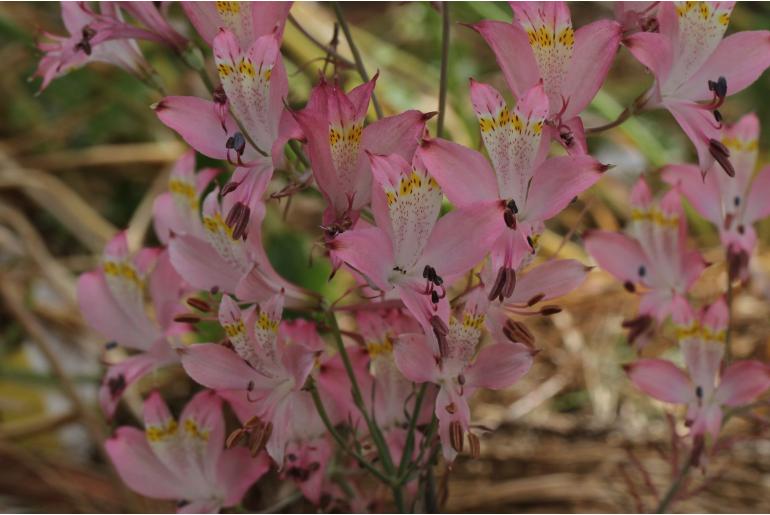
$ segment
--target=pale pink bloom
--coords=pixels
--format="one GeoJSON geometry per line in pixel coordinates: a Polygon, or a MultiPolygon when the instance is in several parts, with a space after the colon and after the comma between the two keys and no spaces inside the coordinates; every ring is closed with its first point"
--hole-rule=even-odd
{"type": "Polygon", "coordinates": [[[372,188],[372,209],[377,226],[362,225],[339,235],[329,244],[333,252],[352,269],[363,276],[372,288],[385,292],[395,289],[406,307],[425,329],[435,328],[435,320],[448,321],[449,306],[445,289],[457,278],[469,270],[485,256],[495,235],[491,233],[490,216],[479,216],[491,213],[493,209],[482,204],[481,208],[457,209],[438,219],[443,196],[441,190],[416,156],[411,164],[395,153],[389,156],[369,155],[376,186],[372,188]]]}
{"type": "MultiPolygon", "coordinates": [[[[236,295],[243,301],[264,301],[278,292],[284,291],[291,306],[301,304],[307,300],[307,294],[281,277],[271,265],[262,242],[261,226],[265,213],[264,202],[255,203],[246,218],[233,228],[228,225],[225,214],[231,211],[236,200],[230,194],[220,198],[220,189],[216,188],[205,197],[201,210],[203,234],[191,233],[175,234],[170,238],[169,251],[172,263],[180,275],[194,288],[202,290],[214,289],[236,295]]],[[[261,199],[270,179],[268,174],[251,175],[257,179],[252,192],[256,198],[261,199]]],[[[246,174],[251,173],[244,169],[239,169],[246,174]]],[[[237,170],[233,177],[240,176],[237,170]]]]}
{"type": "Polygon", "coordinates": [[[144,430],[126,426],[118,428],[114,436],[105,443],[105,448],[121,478],[131,489],[147,497],[177,501],[177,513],[217,513],[220,509],[237,505],[251,486],[270,469],[269,458],[263,453],[254,459],[246,448],[224,449],[225,429],[221,401],[213,391],[203,391],[194,396],[184,409],[177,423],[159,394],[155,392],[144,402],[144,430]]]}
{"type": "Polygon", "coordinates": [[[426,120],[431,117],[413,109],[363,126],[377,78],[371,80],[346,93],[337,85],[328,83],[324,79],[313,89],[305,109],[292,113],[301,129],[301,133],[306,143],[315,181],[329,205],[322,218],[329,238],[352,227],[358,219],[359,210],[370,202],[372,178],[366,152],[377,154],[397,154],[410,162],[423,132],[426,120]]]}
{"type": "Polygon", "coordinates": [[[657,32],[659,28],[657,17],[658,7],[661,2],[655,1],[618,1],[613,2],[615,18],[621,25],[625,35],[638,31],[647,32],[657,32]]]}
{"type": "Polygon", "coordinates": [[[115,2],[116,6],[129,12],[143,27],[138,26],[127,23],[120,17],[102,17],[99,24],[100,29],[109,31],[111,39],[142,39],[162,43],[180,52],[184,51],[188,44],[187,40],[174,29],[167,20],[165,14],[157,7],[155,2],[126,1],[122,2],[115,2]]]}
{"type": "Polygon", "coordinates": [[[451,202],[459,207],[472,208],[481,217],[471,222],[478,232],[489,225],[494,243],[491,249],[492,263],[495,270],[515,270],[535,249],[536,241],[543,229],[544,221],[558,214],[578,195],[597,181],[606,167],[588,155],[563,156],[546,159],[548,140],[542,133],[548,108],[548,101],[542,86],[537,85],[520,96],[515,109],[510,112],[499,93],[490,86],[471,81],[471,96],[482,134],[492,165],[478,152],[443,139],[425,140],[417,153],[451,202]]]}
{"type": "Polygon", "coordinates": [[[184,1],[182,6],[189,19],[200,35],[203,40],[211,46],[220,29],[224,28],[234,33],[241,47],[246,48],[250,47],[260,36],[274,32],[281,36],[292,2],[192,2],[184,1]]]}
{"type": "Polygon", "coordinates": [[[283,297],[279,294],[261,304],[242,311],[233,299],[224,294],[220,305],[218,318],[233,349],[211,343],[191,345],[182,352],[182,364],[189,375],[203,386],[221,391],[246,420],[255,414],[265,423],[273,424],[266,446],[268,454],[281,466],[284,462],[286,447],[291,441],[315,438],[323,434],[324,427],[315,409],[310,393],[302,389],[316,362],[316,357],[323,349],[323,342],[317,334],[314,324],[304,321],[282,322],[283,297]]]}
{"type": "Polygon", "coordinates": [[[509,387],[528,371],[531,366],[534,352],[524,344],[508,340],[498,341],[477,351],[482,334],[489,301],[482,289],[476,289],[469,295],[463,308],[457,317],[452,317],[446,339],[446,349],[440,349],[432,335],[414,334],[400,336],[395,345],[395,361],[400,371],[408,378],[417,383],[431,382],[439,385],[439,392],[435,402],[435,413],[439,421],[439,432],[445,458],[451,462],[462,448],[466,433],[470,431],[470,413],[468,399],[479,388],[501,389],[509,387]]]}
{"type": "Polygon", "coordinates": [[[626,367],[629,377],[636,387],[651,397],[673,404],[683,404],[687,406],[686,422],[693,436],[708,434],[715,440],[719,435],[725,407],[737,407],[750,403],[770,387],[770,369],[763,363],[753,360],[736,361],[720,372],[724,350],[725,330],[727,326],[727,306],[721,298],[688,324],[679,327],[680,344],[687,370],[683,371],[671,362],[663,359],[641,359],[626,367]]]}
{"type": "Polygon", "coordinates": [[[758,152],[759,122],[754,113],[742,117],[736,124],[725,126],[720,141],[730,150],[732,163],[735,170],[735,177],[731,178],[719,173],[711,173],[702,178],[694,165],[668,165],[662,171],[664,180],[678,189],[700,214],[718,228],[723,246],[734,256],[744,255],[744,272],[750,255],[756,246],[757,236],[752,224],[770,215],[770,204],[767,200],[767,194],[770,189],[770,167],[764,167],[755,175],[755,170],[758,152]]]}
{"type": "Polygon", "coordinates": [[[633,292],[638,290],[641,295],[639,311],[642,316],[650,316],[661,323],[670,315],[675,322],[681,322],[690,310],[686,294],[705,268],[705,263],[699,252],[688,248],[686,222],[678,193],[674,190],[669,191],[659,201],[653,200],[652,195],[644,179],[640,177],[631,194],[632,216],[625,234],[598,230],[587,231],[584,235],[586,249],[601,267],[623,282],[627,290],[633,292]]]}
{"type": "Polygon", "coordinates": [[[732,176],[729,154],[723,146],[719,145],[721,118],[716,112],[726,97],[739,92],[754,82],[770,64],[770,31],[742,31],[723,38],[735,2],[661,2],[658,11],[659,32],[640,32],[628,37],[624,42],[633,55],[655,75],[655,82],[642,101],[646,108],[667,108],[696,147],[700,169],[704,174],[716,161],[732,176]]]}
{"type": "Polygon", "coordinates": [[[174,317],[186,310],[180,303],[187,287],[170,263],[167,252],[156,249],[144,249],[132,258],[129,254],[125,233],[121,231],[106,245],[100,269],[82,274],[78,280],[77,293],[81,313],[89,325],[119,345],[139,352],[108,368],[99,390],[99,402],[107,415],[112,416],[125,389],[143,376],[159,367],[179,362],[174,348],[180,345],[179,337],[190,329],[187,325],[174,322],[174,317]],[[148,312],[144,298],[148,289],[152,303],[152,318],[148,312]]]}
{"type": "Polygon", "coordinates": [[[168,183],[168,191],[161,194],[155,200],[153,208],[153,222],[156,234],[162,243],[168,244],[171,234],[189,234],[200,239],[205,239],[205,232],[200,215],[200,200],[203,193],[213,179],[220,171],[213,168],[205,168],[196,173],[195,168],[195,153],[192,149],[182,155],[173,166],[168,183]]]}
{"type": "Polygon", "coordinates": [[[542,80],[548,100],[547,123],[545,129],[571,152],[586,153],[586,146],[583,125],[579,115],[588,105],[603,83],[617,51],[621,36],[621,25],[611,20],[600,20],[574,31],[568,6],[563,2],[510,2],[515,18],[512,23],[485,20],[471,26],[482,35],[493,51],[510,89],[518,101],[542,80]]]}
{"type": "Polygon", "coordinates": [[[227,188],[227,195],[234,198],[232,205],[236,210],[227,212],[230,227],[235,227],[241,222],[248,224],[250,210],[255,209],[261,198],[256,191],[264,176],[271,177],[273,170],[282,160],[284,145],[295,129],[291,116],[285,113],[283,103],[288,91],[288,82],[280,51],[280,35],[276,33],[263,34],[246,47],[241,46],[235,34],[228,29],[222,29],[213,40],[213,50],[221,86],[214,93],[213,101],[189,96],[168,96],[154,106],[158,118],[176,132],[194,149],[210,158],[226,160],[238,167],[227,188]]]}
{"type": "Polygon", "coordinates": [[[112,35],[110,29],[103,27],[105,18],[118,24],[122,19],[117,5],[109,2],[101,3],[101,15],[93,11],[86,2],[61,2],[62,19],[69,36],[59,36],[48,33],[44,34],[48,41],[38,43],[38,48],[45,54],[41,59],[35,74],[43,79],[40,87],[41,91],[47,87],[53,79],[62,76],[72,69],[80,67],[90,62],[105,62],[116,65],[140,77],[149,75],[150,69],[134,40],[110,40],[112,35]]]}

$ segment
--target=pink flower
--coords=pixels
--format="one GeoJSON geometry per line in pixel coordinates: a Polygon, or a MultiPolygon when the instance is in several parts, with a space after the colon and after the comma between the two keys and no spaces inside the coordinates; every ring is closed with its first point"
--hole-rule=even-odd
{"type": "MultiPolygon", "coordinates": [[[[541,136],[549,104],[542,85],[535,86],[520,97],[515,109],[511,112],[498,92],[490,86],[471,81],[471,96],[482,134],[492,165],[478,152],[443,139],[425,140],[417,154],[453,204],[474,210],[478,216],[472,223],[480,231],[488,226],[494,243],[491,250],[493,268],[509,279],[501,292],[502,297],[510,296],[515,278],[514,272],[527,256],[534,253],[536,241],[545,221],[561,211],[578,195],[597,181],[606,167],[588,155],[563,156],[546,159],[549,141],[541,136]]],[[[495,280],[493,291],[501,284],[495,280]]]]}
{"type": "Polygon", "coordinates": [[[172,169],[168,184],[168,192],[163,193],[156,198],[153,207],[153,221],[156,235],[162,243],[167,244],[171,235],[180,234],[188,234],[205,240],[205,231],[200,216],[200,199],[203,193],[213,179],[220,171],[213,168],[206,168],[195,173],[195,154],[194,150],[189,150],[179,158],[172,169]]]}
{"type": "Polygon", "coordinates": [[[718,439],[725,407],[736,407],[750,403],[770,387],[770,370],[765,364],[752,360],[736,361],[720,372],[727,321],[727,306],[721,299],[703,311],[698,319],[680,327],[679,332],[680,345],[687,369],[686,373],[669,361],[661,359],[641,359],[627,366],[629,377],[636,387],[648,395],[664,402],[688,405],[686,421],[693,436],[708,434],[714,439],[718,439]]]}
{"type": "Polygon", "coordinates": [[[664,195],[660,201],[654,201],[646,182],[641,177],[631,193],[632,218],[625,234],[594,230],[584,233],[586,249],[602,268],[623,282],[626,289],[634,293],[640,287],[641,298],[639,312],[644,318],[637,321],[646,325],[633,330],[629,338],[631,342],[649,327],[649,316],[661,323],[670,315],[675,322],[680,322],[686,317],[690,309],[685,295],[706,266],[700,252],[687,248],[686,222],[677,192],[673,190],[664,195]]]}
{"type": "Polygon", "coordinates": [[[237,201],[230,195],[221,196],[217,187],[207,195],[202,206],[202,236],[199,231],[175,234],[170,238],[169,247],[170,258],[176,270],[193,288],[204,290],[216,290],[237,295],[241,300],[261,302],[283,290],[292,306],[304,303],[307,299],[306,292],[282,278],[271,265],[262,242],[261,226],[266,209],[261,199],[270,179],[269,174],[253,174],[245,169],[238,169],[233,176],[235,180],[244,175],[255,180],[250,194],[258,200],[247,213],[241,212],[242,217],[234,227],[230,226],[224,213],[233,213],[233,208],[237,201]]]}
{"type": "Polygon", "coordinates": [[[225,426],[220,399],[212,391],[205,391],[197,394],[186,406],[177,423],[159,394],[155,391],[146,401],[144,407],[145,430],[125,426],[118,428],[114,436],[105,443],[105,447],[122,480],[134,491],[151,498],[177,501],[177,513],[217,513],[221,508],[234,506],[240,502],[250,486],[269,470],[269,460],[263,453],[254,459],[246,448],[224,449],[225,426]]]}
{"type": "Polygon", "coordinates": [[[730,255],[735,256],[743,265],[744,274],[749,255],[753,252],[757,237],[753,225],[757,221],[770,215],[770,203],[766,202],[767,192],[770,188],[770,167],[763,168],[754,175],[758,152],[759,122],[755,114],[749,114],[740,119],[736,124],[725,126],[720,142],[730,150],[732,163],[735,170],[735,177],[731,178],[712,173],[703,178],[696,172],[698,167],[690,165],[668,165],[662,171],[664,180],[677,188],[703,217],[710,221],[718,228],[723,245],[730,255]]]}
{"type": "Polygon", "coordinates": [[[729,175],[733,174],[729,152],[720,143],[720,116],[716,111],[728,96],[737,93],[753,83],[770,64],[770,31],[744,31],[733,34],[722,40],[735,2],[687,2],[683,3],[661,2],[658,11],[659,32],[641,32],[628,37],[624,42],[634,56],[654,74],[656,80],[641,102],[647,108],[662,107],[669,110],[696,147],[700,169],[704,174],[716,160],[729,175]]]}
{"type": "Polygon", "coordinates": [[[142,39],[162,43],[179,52],[184,52],[189,42],[174,29],[166,19],[166,17],[154,3],[148,2],[126,1],[122,2],[116,2],[116,6],[127,11],[145,27],[140,27],[124,22],[122,17],[102,17],[99,26],[110,33],[110,39],[142,39]]]}
{"type": "Polygon", "coordinates": [[[458,317],[451,317],[445,350],[435,344],[435,340],[422,334],[401,335],[395,344],[394,353],[396,363],[400,371],[409,379],[417,383],[431,382],[439,385],[439,391],[435,404],[435,413],[439,421],[439,431],[445,458],[451,462],[463,448],[466,432],[470,441],[478,436],[470,432],[470,413],[468,400],[477,388],[501,389],[509,387],[528,371],[532,363],[533,351],[525,345],[507,340],[499,341],[476,352],[481,336],[489,303],[482,289],[476,289],[469,296],[458,317]]]}
{"type": "Polygon", "coordinates": [[[192,2],[184,1],[182,6],[189,19],[200,35],[203,40],[211,46],[221,27],[235,34],[241,47],[248,49],[260,36],[274,32],[281,36],[292,2],[192,2]]]}
{"type": "Polygon", "coordinates": [[[89,325],[118,344],[138,352],[120,363],[110,366],[99,389],[99,401],[107,416],[112,416],[125,389],[152,370],[179,361],[174,349],[180,344],[178,337],[189,330],[187,326],[173,321],[174,317],[185,310],[179,303],[187,287],[171,265],[167,253],[154,249],[144,249],[132,259],[129,255],[125,233],[121,231],[106,246],[100,269],[82,274],[78,280],[77,293],[81,313],[89,325]],[[148,316],[144,300],[144,292],[148,288],[154,309],[154,320],[148,316]]]}
{"type": "Polygon", "coordinates": [[[337,85],[327,83],[324,79],[314,88],[304,109],[293,114],[301,129],[307,148],[315,180],[329,205],[324,214],[323,221],[329,239],[353,226],[357,220],[359,210],[370,202],[371,184],[370,164],[364,152],[387,155],[395,153],[410,162],[424,129],[425,123],[431,116],[412,110],[363,126],[377,76],[371,80],[345,94],[337,85]]]}
{"type": "Polygon", "coordinates": [[[283,464],[287,446],[291,441],[313,439],[323,435],[324,428],[317,414],[310,394],[303,387],[315,364],[316,357],[323,349],[323,343],[312,323],[301,321],[281,323],[283,297],[279,294],[261,304],[242,311],[231,297],[224,295],[221,301],[218,318],[233,349],[213,343],[192,345],[182,352],[182,363],[186,371],[194,380],[207,387],[218,390],[229,400],[243,421],[257,415],[264,424],[271,424],[270,436],[266,444],[267,452],[279,465],[283,464]]]}
{"type": "Polygon", "coordinates": [[[45,53],[40,62],[34,75],[43,78],[40,88],[41,91],[47,87],[53,79],[61,76],[73,69],[94,61],[105,62],[116,65],[140,77],[147,77],[150,73],[150,69],[134,40],[111,40],[111,31],[103,27],[105,18],[117,24],[122,21],[117,5],[107,2],[101,4],[102,15],[97,14],[84,2],[63,2],[61,6],[62,10],[62,19],[69,35],[65,37],[44,33],[48,41],[39,43],[38,48],[45,53]]]}
{"type": "Polygon", "coordinates": [[[656,32],[660,29],[657,17],[659,2],[655,1],[618,1],[614,3],[615,19],[621,23],[624,34],[640,31],[645,32],[656,32]]]}
{"type": "Polygon", "coordinates": [[[398,154],[387,156],[369,155],[376,185],[373,189],[372,209],[377,226],[359,224],[356,228],[338,235],[329,245],[333,253],[355,271],[364,277],[370,286],[384,293],[395,290],[409,311],[427,329],[434,328],[437,320],[444,326],[448,320],[449,306],[446,296],[446,287],[481,260],[485,255],[495,235],[490,231],[490,217],[479,215],[490,214],[495,208],[483,205],[480,211],[475,208],[455,210],[437,220],[442,203],[442,192],[438,185],[426,171],[418,157],[411,164],[398,154]]]}
{"type": "Polygon", "coordinates": [[[542,80],[548,101],[546,130],[571,152],[586,153],[585,135],[579,115],[591,101],[603,83],[618,47],[621,35],[620,25],[616,21],[600,20],[573,31],[569,9],[565,2],[510,2],[515,18],[512,23],[485,20],[471,26],[482,35],[493,51],[510,89],[518,101],[542,80]]]}

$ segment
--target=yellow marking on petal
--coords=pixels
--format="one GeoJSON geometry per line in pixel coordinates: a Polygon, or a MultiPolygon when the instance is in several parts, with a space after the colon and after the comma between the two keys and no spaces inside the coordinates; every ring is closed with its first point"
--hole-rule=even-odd
{"type": "Polygon", "coordinates": [[[151,442],[158,442],[163,440],[176,434],[177,428],[177,422],[171,418],[165,426],[159,426],[151,425],[146,428],[145,432],[147,440],[151,442]]]}
{"type": "Polygon", "coordinates": [[[367,348],[369,355],[372,359],[376,358],[380,356],[386,356],[391,354],[393,349],[393,344],[389,337],[386,336],[384,340],[380,341],[367,342],[367,348]]]}
{"type": "Polygon", "coordinates": [[[195,186],[187,182],[176,179],[171,179],[169,182],[169,191],[175,196],[179,197],[188,204],[191,210],[197,211],[199,204],[199,198],[195,186]]]}
{"type": "Polygon", "coordinates": [[[719,21],[723,26],[727,26],[729,24],[730,18],[730,13],[723,13],[718,17],[719,21]]]}
{"type": "Polygon", "coordinates": [[[203,216],[203,222],[204,228],[210,232],[214,233],[223,232],[232,239],[233,229],[226,224],[220,213],[216,213],[213,217],[207,216],[203,216]]]}
{"type": "Polygon", "coordinates": [[[667,216],[662,211],[655,209],[646,210],[634,209],[631,215],[632,220],[637,221],[647,221],[660,226],[667,227],[677,227],[679,223],[679,216],[667,216]]]}
{"type": "Polygon", "coordinates": [[[463,319],[462,324],[464,328],[477,330],[481,330],[485,321],[485,314],[476,314],[473,312],[465,312],[463,315],[463,319]]]}
{"type": "Polygon", "coordinates": [[[696,321],[688,326],[679,326],[675,328],[675,333],[678,340],[691,339],[697,338],[706,341],[726,342],[726,330],[720,330],[716,331],[696,321]]]}
{"type": "Polygon", "coordinates": [[[240,74],[247,75],[253,78],[256,76],[256,71],[253,64],[250,60],[246,59],[242,59],[238,66],[238,70],[240,74]]]}
{"type": "Polygon", "coordinates": [[[268,331],[276,332],[279,326],[280,320],[270,318],[266,313],[262,312],[257,319],[256,324],[260,329],[268,331]]]}
{"type": "Polygon", "coordinates": [[[116,277],[121,277],[130,281],[141,287],[143,286],[143,281],[136,270],[131,264],[123,262],[105,261],[102,266],[105,274],[116,277]]]}
{"type": "Polygon", "coordinates": [[[236,321],[238,322],[232,323],[223,324],[223,328],[227,337],[231,338],[239,336],[245,334],[245,326],[242,320],[236,321]]]}
{"type": "Polygon", "coordinates": [[[395,193],[392,191],[387,191],[386,194],[387,203],[389,206],[396,202],[397,197],[395,193]]]}
{"type": "Polygon", "coordinates": [[[217,67],[218,73],[220,77],[227,77],[231,74],[232,74],[234,70],[232,66],[229,64],[225,63],[221,63],[217,65],[217,67]]]}
{"type": "Polygon", "coordinates": [[[522,133],[524,129],[524,124],[518,114],[514,112],[514,113],[511,114],[511,123],[514,130],[514,131],[518,133],[522,133]]]}
{"type": "Polygon", "coordinates": [[[732,151],[741,152],[755,151],[758,147],[758,139],[747,140],[743,140],[739,138],[733,137],[726,137],[722,139],[722,143],[732,151]]]}
{"type": "Polygon", "coordinates": [[[574,35],[574,30],[570,27],[566,27],[559,33],[558,38],[558,42],[562,45],[568,47],[573,47],[575,42],[574,35]]]}
{"type": "Polygon", "coordinates": [[[234,1],[217,1],[215,3],[217,11],[219,15],[232,15],[239,14],[241,7],[240,2],[234,1]]]}
{"type": "Polygon", "coordinates": [[[200,440],[204,442],[208,440],[210,431],[208,430],[201,430],[197,423],[191,419],[187,419],[184,424],[184,428],[186,432],[189,436],[200,440]]]}

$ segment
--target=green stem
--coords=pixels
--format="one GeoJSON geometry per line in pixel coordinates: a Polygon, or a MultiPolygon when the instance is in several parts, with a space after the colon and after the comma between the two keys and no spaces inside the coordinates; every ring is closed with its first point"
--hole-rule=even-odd
{"type": "Polygon", "coordinates": [[[405,475],[408,466],[411,462],[416,427],[424,397],[427,390],[428,383],[423,383],[420,387],[415,400],[413,412],[410,419],[405,445],[398,470],[398,476],[400,485],[404,483],[405,475]]]}
{"type": "MultiPolygon", "coordinates": [[[[342,12],[339,2],[334,2],[333,5],[337,19],[342,29],[349,47],[353,56],[356,68],[363,81],[367,82],[370,80],[365,68],[361,55],[353,40],[351,32],[342,12]]],[[[373,91],[372,96],[372,102],[378,119],[383,118],[383,113],[375,93],[373,91]]]]}
{"type": "Polygon", "coordinates": [[[670,486],[665,495],[656,509],[656,513],[666,513],[668,509],[678,493],[688,473],[692,466],[692,459],[688,459],[683,466],[679,473],[670,486]]]}
{"type": "Polygon", "coordinates": [[[296,19],[292,14],[289,13],[288,20],[303,36],[320,49],[332,56],[340,63],[351,68],[357,67],[354,63],[337,52],[337,50],[331,46],[325,44],[318,40],[307,31],[296,19]]]}
{"type": "Polygon", "coordinates": [[[316,408],[327,430],[340,447],[342,449],[352,457],[356,459],[360,465],[370,472],[381,481],[390,486],[391,480],[375,467],[364,457],[352,449],[337,431],[331,421],[321,399],[315,383],[311,380],[308,389],[313,399],[316,408]]]}
{"type": "Polygon", "coordinates": [[[437,132],[437,136],[442,138],[444,130],[444,125],[446,106],[447,84],[448,56],[449,51],[450,29],[449,3],[444,1],[442,4],[442,40],[441,57],[440,80],[439,103],[438,109],[437,132]]]}

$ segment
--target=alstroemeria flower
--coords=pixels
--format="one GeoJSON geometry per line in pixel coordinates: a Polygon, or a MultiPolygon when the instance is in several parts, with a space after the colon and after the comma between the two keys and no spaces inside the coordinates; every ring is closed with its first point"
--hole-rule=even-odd
{"type": "Polygon", "coordinates": [[[179,134],[190,146],[208,157],[225,160],[238,166],[227,188],[227,195],[233,197],[233,210],[226,213],[229,227],[247,229],[250,211],[262,200],[255,192],[264,175],[271,177],[274,167],[281,163],[283,147],[293,130],[291,116],[285,115],[282,123],[283,103],[288,91],[287,77],[281,56],[279,34],[272,33],[259,37],[248,47],[241,47],[235,34],[223,28],[213,40],[213,50],[221,85],[214,93],[213,101],[187,96],[172,96],[163,98],[154,108],[160,120],[179,134]]]}
{"type": "Polygon", "coordinates": [[[705,262],[698,251],[688,249],[686,222],[678,193],[674,190],[669,191],[658,201],[654,201],[645,180],[641,177],[631,193],[632,214],[631,221],[626,230],[627,234],[596,230],[587,231],[584,235],[585,245],[588,252],[602,268],[623,282],[626,289],[633,292],[642,287],[639,311],[642,317],[637,320],[638,326],[629,326],[632,330],[630,341],[634,340],[649,328],[652,316],[660,324],[670,315],[675,323],[684,320],[690,310],[686,294],[705,268],[705,262]]]}
{"type": "Polygon", "coordinates": [[[338,235],[329,245],[335,255],[367,280],[370,286],[383,292],[395,289],[406,307],[424,328],[436,328],[437,320],[448,322],[449,306],[445,289],[458,277],[469,270],[486,255],[495,235],[491,233],[490,216],[494,207],[483,206],[455,210],[438,219],[443,196],[438,184],[426,171],[418,157],[411,164],[398,154],[388,156],[369,155],[376,185],[373,189],[372,208],[377,226],[361,226],[338,235]]]}
{"type": "Polygon", "coordinates": [[[161,194],[156,198],[153,207],[153,221],[155,232],[161,242],[167,245],[172,234],[189,234],[200,239],[205,239],[205,231],[200,216],[200,200],[203,193],[214,178],[220,171],[214,168],[205,168],[196,173],[195,168],[195,153],[192,149],[182,155],[173,166],[168,183],[168,191],[161,194]]]}
{"type": "Polygon", "coordinates": [[[47,33],[43,35],[50,41],[38,43],[38,48],[46,54],[41,59],[35,74],[43,79],[40,87],[41,91],[47,87],[53,79],[61,76],[73,69],[94,61],[105,62],[116,65],[142,78],[150,75],[150,67],[144,59],[135,41],[126,39],[120,40],[111,40],[110,30],[98,29],[104,19],[111,18],[117,23],[122,21],[118,6],[109,2],[100,3],[102,15],[95,13],[86,2],[62,2],[61,7],[62,20],[69,34],[65,37],[47,33]]]}
{"type": "Polygon", "coordinates": [[[182,364],[189,375],[200,384],[220,391],[238,411],[243,411],[246,419],[255,415],[259,417],[269,436],[266,443],[267,452],[279,465],[283,465],[287,445],[292,441],[318,437],[325,431],[309,394],[303,387],[315,364],[317,354],[323,350],[323,344],[313,324],[304,321],[282,322],[283,297],[279,294],[259,305],[259,310],[255,307],[242,311],[231,297],[224,295],[221,302],[218,317],[232,348],[212,343],[191,345],[182,353],[182,364]]]}
{"type": "Polygon", "coordinates": [[[323,222],[329,239],[353,226],[357,220],[359,210],[370,202],[372,178],[366,152],[385,155],[396,153],[410,162],[423,132],[426,120],[431,116],[412,110],[363,126],[377,78],[376,75],[372,80],[355,88],[348,93],[344,93],[338,86],[322,80],[313,90],[306,106],[303,110],[293,113],[306,142],[310,161],[316,183],[329,205],[324,213],[323,222]]]}
{"type": "MultiPolygon", "coordinates": [[[[242,220],[248,228],[230,227],[224,213],[230,212],[236,200],[228,194],[220,199],[218,187],[208,194],[203,202],[202,211],[203,236],[193,233],[174,234],[170,239],[169,252],[173,265],[179,273],[192,287],[202,290],[216,290],[237,295],[241,300],[260,302],[283,290],[291,305],[303,304],[307,299],[307,292],[283,279],[274,269],[264,249],[261,226],[265,213],[264,202],[253,203],[254,209],[249,210],[248,219],[242,220]],[[242,231],[244,235],[237,237],[236,231],[242,231]]],[[[271,177],[266,174],[259,174],[252,193],[256,198],[261,199],[271,177]]],[[[243,173],[251,173],[242,168],[243,173]]]]}
{"type": "Polygon", "coordinates": [[[667,108],[696,147],[700,169],[704,173],[711,168],[716,160],[729,175],[733,174],[729,152],[720,142],[721,117],[717,111],[727,96],[739,92],[754,82],[770,64],[770,31],[741,31],[722,40],[735,2],[701,2],[661,2],[658,13],[659,32],[641,32],[628,37],[624,42],[634,56],[654,74],[656,80],[641,102],[646,108],[667,108]]]}
{"type": "Polygon", "coordinates": [[[167,252],[156,249],[144,249],[133,258],[129,254],[125,233],[121,232],[114,237],[105,248],[100,269],[82,274],[77,283],[77,295],[81,313],[89,325],[121,346],[139,352],[108,368],[99,390],[99,402],[107,416],[112,416],[121,397],[127,387],[154,369],[177,362],[178,358],[174,348],[179,345],[178,337],[189,330],[188,326],[174,322],[174,317],[186,310],[179,304],[187,287],[171,265],[167,252]],[[143,295],[148,287],[154,311],[154,319],[149,318],[143,295]]]}
{"type": "Polygon", "coordinates": [[[709,173],[704,179],[696,172],[698,167],[691,165],[668,165],[662,171],[664,180],[678,189],[700,214],[718,228],[721,241],[733,261],[739,264],[739,275],[745,274],[749,256],[755,248],[757,236],[753,226],[755,222],[770,215],[770,206],[766,195],[770,188],[770,167],[765,167],[754,175],[758,152],[759,122],[754,113],[744,116],[737,124],[725,126],[720,142],[731,152],[731,161],[735,170],[735,177],[729,178],[721,174],[709,173]]]}
{"type": "Polygon", "coordinates": [[[458,452],[462,452],[466,433],[472,451],[478,448],[478,437],[470,431],[470,412],[468,400],[477,388],[501,389],[509,387],[528,371],[532,363],[533,351],[523,344],[506,340],[487,346],[476,352],[481,337],[489,301],[480,288],[470,294],[460,315],[450,321],[445,350],[440,350],[433,339],[423,334],[400,335],[395,345],[394,353],[397,366],[406,377],[417,383],[431,382],[439,385],[439,391],[435,404],[435,413],[439,421],[439,433],[445,458],[449,461],[453,461],[458,452]]]}
{"type": "Polygon", "coordinates": [[[544,222],[564,209],[573,199],[597,181],[606,167],[588,155],[563,156],[546,159],[548,142],[542,133],[548,109],[548,100],[542,86],[538,85],[521,96],[514,110],[510,112],[499,93],[490,86],[471,81],[471,96],[482,134],[492,165],[478,152],[444,139],[425,140],[417,154],[453,204],[462,207],[472,207],[486,219],[477,219],[474,224],[492,225],[494,244],[491,249],[492,263],[500,278],[491,285],[494,296],[510,297],[515,280],[514,272],[529,255],[535,252],[535,245],[544,222]]]}
{"type": "Polygon", "coordinates": [[[186,406],[177,423],[166,404],[156,391],[144,403],[144,430],[126,426],[118,428],[114,436],[105,443],[105,448],[121,478],[131,489],[147,497],[177,501],[177,513],[217,513],[220,509],[237,505],[251,486],[269,470],[269,460],[264,453],[254,459],[246,448],[224,449],[225,427],[221,401],[214,392],[206,391],[198,393],[186,406]]]}
{"type": "Polygon", "coordinates": [[[262,35],[273,33],[282,34],[283,30],[292,2],[248,2],[230,1],[208,2],[195,2],[183,1],[182,6],[190,21],[207,44],[212,45],[221,28],[226,28],[233,32],[242,48],[247,48],[262,35]]]}
{"type": "Polygon", "coordinates": [[[563,2],[509,2],[516,17],[512,23],[485,20],[470,26],[482,35],[493,51],[510,89],[518,101],[542,79],[548,102],[546,130],[572,153],[587,153],[583,125],[579,115],[591,101],[603,83],[618,48],[621,36],[621,25],[611,20],[600,20],[574,31],[568,6],[563,2]]]}
{"type": "Polygon", "coordinates": [[[750,403],[770,387],[770,368],[763,363],[753,360],[736,361],[728,366],[720,374],[720,367],[724,351],[725,330],[727,325],[727,306],[721,299],[703,312],[700,317],[679,329],[680,345],[687,369],[686,373],[669,361],[661,359],[641,359],[626,367],[629,377],[637,388],[656,399],[673,404],[683,404],[688,407],[686,421],[693,436],[708,434],[715,440],[718,436],[721,428],[724,408],[741,406],[750,403]]]}
{"type": "Polygon", "coordinates": [[[613,3],[614,8],[615,18],[622,26],[623,33],[627,35],[638,31],[647,32],[657,32],[659,29],[659,24],[657,18],[657,13],[660,2],[656,1],[617,1],[613,3]]]}
{"type": "Polygon", "coordinates": [[[115,6],[127,11],[144,26],[142,27],[127,23],[120,17],[114,16],[108,17],[102,16],[97,25],[98,29],[108,31],[111,39],[142,39],[162,43],[172,48],[178,52],[184,51],[188,44],[188,40],[174,29],[156,4],[152,2],[143,2],[125,1],[123,2],[115,2],[115,6]]]}

